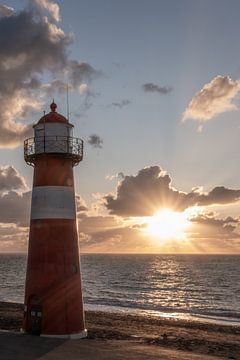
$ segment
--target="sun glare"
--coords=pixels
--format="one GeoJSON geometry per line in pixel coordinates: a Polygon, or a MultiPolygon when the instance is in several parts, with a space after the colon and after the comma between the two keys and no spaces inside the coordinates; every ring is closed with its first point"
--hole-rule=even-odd
{"type": "Polygon", "coordinates": [[[175,212],[168,209],[165,209],[148,219],[147,226],[146,230],[147,234],[153,237],[166,240],[171,239],[185,239],[185,230],[191,225],[187,218],[187,214],[183,212],[181,213],[175,212]]]}

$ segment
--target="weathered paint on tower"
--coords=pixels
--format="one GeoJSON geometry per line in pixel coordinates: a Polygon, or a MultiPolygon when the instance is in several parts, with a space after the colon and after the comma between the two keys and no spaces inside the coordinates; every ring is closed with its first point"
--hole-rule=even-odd
{"type": "Polygon", "coordinates": [[[24,143],[24,151],[25,161],[34,167],[29,243],[25,295],[24,321],[23,325],[24,331],[43,336],[68,337],[73,338],[86,336],[83,307],[77,230],[74,186],[73,167],[81,161],[83,156],[83,140],[72,137],[73,125],[64,117],[56,112],[56,105],[53,101],[51,105],[51,112],[43,116],[34,127],[34,138],[27,139],[24,143]]]}

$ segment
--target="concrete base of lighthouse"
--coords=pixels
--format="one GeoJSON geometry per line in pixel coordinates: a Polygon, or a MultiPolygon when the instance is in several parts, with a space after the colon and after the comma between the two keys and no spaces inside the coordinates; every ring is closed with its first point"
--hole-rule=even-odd
{"type": "Polygon", "coordinates": [[[39,336],[44,337],[52,338],[69,339],[83,339],[87,337],[87,329],[86,329],[79,333],[67,334],[58,334],[54,335],[46,334],[42,334],[39,336]]]}

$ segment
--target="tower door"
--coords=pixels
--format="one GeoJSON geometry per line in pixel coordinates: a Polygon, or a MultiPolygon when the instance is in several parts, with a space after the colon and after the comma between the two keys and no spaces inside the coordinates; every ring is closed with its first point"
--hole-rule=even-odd
{"type": "Polygon", "coordinates": [[[41,334],[42,326],[42,308],[41,301],[37,296],[33,296],[30,300],[28,317],[29,317],[30,332],[34,335],[39,335],[41,334]]]}

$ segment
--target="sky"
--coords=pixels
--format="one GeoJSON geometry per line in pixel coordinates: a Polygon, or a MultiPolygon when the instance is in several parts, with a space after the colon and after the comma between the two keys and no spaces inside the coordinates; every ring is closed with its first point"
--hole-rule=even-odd
{"type": "Polygon", "coordinates": [[[240,174],[238,166],[240,162],[239,142],[240,130],[240,64],[239,59],[240,1],[142,0],[70,0],[66,1],[34,0],[11,0],[0,4],[0,238],[0,252],[27,252],[33,168],[25,164],[23,156],[23,140],[33,135],[32,125],[38,121],[54,98],[59,113],[67,117],[67,83],[69,90],[69,118],[74,127],[74,136],[84,139],[84,159],[75,169],[75,185],[78,214],[79,245],[82,252],[135,253],[240,253],[240,174]]]}

